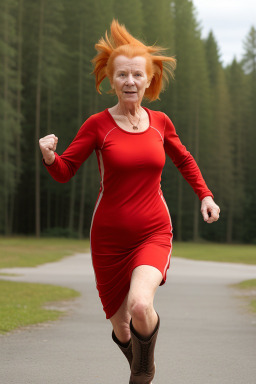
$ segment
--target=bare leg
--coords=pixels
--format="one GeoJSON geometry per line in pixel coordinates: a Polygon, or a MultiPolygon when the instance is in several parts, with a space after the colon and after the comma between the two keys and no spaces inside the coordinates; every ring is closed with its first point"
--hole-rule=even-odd
{"type": "Polygon", "coordinates": [[[133,326],[138,333],[143,337],[147,337],[151,335],[155,328],[158,321],[158,316],[153,306],[154,297],[158,286],[159,286],[162,280],[162,276],[161,272],[157,269],[153,267],[145,265],[143,265],[134,269],[131,280],[131,284],[127,302],[128,308],[128,312],[131,314],[133,326]]]}
{"type": "Polygon", "coordinates": [[[132,349],[133,355],[131,369],[130,384],[151,384],[155,374],[154,352],[159,326],[159,318],[153,306],[154,298],[157,288],[162,280],[162,275],[158,269],[150,266],[142,265],[137,268],[133,271],[127,305],[128,305],[128,310],[131,315],[132,320],[130,326],[131,331],[132,349]]]}
{"type": "Polygon", "coordinates": [[[159,318],[153,306],[154,298],[156,291],[162,280],[162,273],[157,269],[150,266],[143,265],[134,269],[132,275],[129,293],[119,309],[110,320],[113,326],[113,339],[125,355],[130,365],[131,369],[130,384],[134,384],[143,383],[147,384],[151,383],[155,373],[154,351],[159,325],[159,318]]]}
{"type": "Polygon", "coordinates": [[[130,339],[131,338],[130,333],[130,324],[131,316],[128,310],[127,306],[128,294],[120,307],[116,313],[110,319],[111,322],[113,327],[114,332],[116,336],[121,343],[127,343],[130,339]]]}
{"type": "Polygon", "coordinates": [[[154,330],[158,320],[158,317],[154,309],[153,304],[155,293],[162,280],[162,275],[160,271],[152,266],[143,265],[134,269],[132,275],[129,293],[116,313],[110,318],[116,337],[123,343],[127,343],[130,339],[130,321],[132,317],[133,326],[140,335],[144,337],[150,336],[154,330]]]}

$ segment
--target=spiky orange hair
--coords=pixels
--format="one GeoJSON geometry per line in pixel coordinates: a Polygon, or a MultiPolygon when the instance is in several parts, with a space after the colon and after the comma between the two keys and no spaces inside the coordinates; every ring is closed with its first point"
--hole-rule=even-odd
{"type": "Polygon", "coordinates": [[[146,90],[144,96],[151,101],[158,99],[160,93],[163,89],[165,84],[168,80],[170,74],[173,78],[173,73],[176,66],[176,61],[174,57],[169,57],[161,55],[165,49],[158,46],[146,46],[140,41],[136,39],[126,30],[125,26],[121,25],[114,19],[111,24],[111,34],[109,38],[107,31],[106,31],[104,40],[103,36],[95,46],[96,50],[98,51],[97,55],[93,58],[92,62],[94,66],[94,73],[96,80],[96,89],[100,94],[100,84],[107,76],[110,80],[112,79],[114,67],[113,66],[114,59],[119,55],[123,55],[130,58],[137,56],[142,56],[146,58],[146,69],[149,80],[151,80],[150,86],[146,90]]]}

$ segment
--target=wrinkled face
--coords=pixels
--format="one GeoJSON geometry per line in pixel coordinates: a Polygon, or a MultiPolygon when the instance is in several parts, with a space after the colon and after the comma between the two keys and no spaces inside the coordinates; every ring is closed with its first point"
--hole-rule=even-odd
{"type": "Polygon", "coordinates": [[[146,89],[151,85],[147,75],[146,68],[146,60],[143,56],[138,56],[131,58],[122,55],[118,55],[114,60],[113,67],[114,67],[113,76],[111,83],[112,87],[115,91],[120,102],[125,103],[141,103],[143,97],[146,89]]]}

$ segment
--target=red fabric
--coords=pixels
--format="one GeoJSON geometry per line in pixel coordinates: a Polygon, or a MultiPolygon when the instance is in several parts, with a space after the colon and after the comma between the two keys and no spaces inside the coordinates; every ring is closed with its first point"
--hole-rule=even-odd
{"type": "Polygon", "coordinates": [[[165,153],[167,153],[201,200],[206,196],[213,196],[211,192],[207,187],[199,169],[193,157],[181,143],[173,125],[171,121],[164,113],[146,109],[151,123],[145,132],[128,132],[118,127],[108,110],[99,113],[92,116],[83,124],[74,140],[61,156],[56,155],[55,162],[50,166],[45,167],[54,179],[60,182],[67,182],[92,152],[96,151],[101,179],[101,184],[92,219],[91,230],[91,249],[97,287],[107,318],[113,316],[120,306],[129,290],[130,280],[133,269],[140,265],[151,265],[160,270],[163,276],[163,284],[166,279],[166,273],[169,266],[172,247],[172,225],[168,209],[162,193],[160,184],[162,170],[165,163],[165,153]]]}

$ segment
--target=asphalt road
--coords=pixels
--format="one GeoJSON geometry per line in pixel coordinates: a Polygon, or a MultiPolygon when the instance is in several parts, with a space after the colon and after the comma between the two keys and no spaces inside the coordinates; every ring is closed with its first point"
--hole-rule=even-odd
{"type": "MultiPolygon", "coordinates": [[[[155,306],[161,317],[161,326],[156,351],[157,372],[153,384],[256,384],[256,315],[249,312],[247,302],[231,284],[250,278],[256,278],[256,266],[196,261],[173,258],[168,275],[167,283],[158,290],[155,301],[155,306]]],[[[56,263],[51,263],[35,268],[4,269],[0,272],[22,273],[22,276],[7,278],[11,280],[49,283],[71,287],[81,292],[82,296],[71,304],[63,303],[62,308],[68,310],[68,315],[55,322],[48,323],[19,330],[0,337],[0,384],[129,384],[129,371],[127,362],[111,339],[111,325],[105,318],[95,286],[90,257],[88,254],[78,254],[56,263]]]]}

